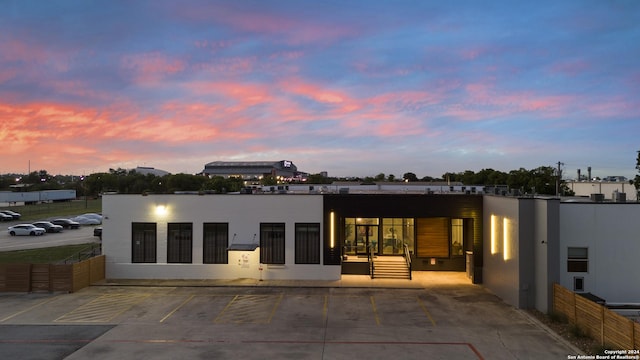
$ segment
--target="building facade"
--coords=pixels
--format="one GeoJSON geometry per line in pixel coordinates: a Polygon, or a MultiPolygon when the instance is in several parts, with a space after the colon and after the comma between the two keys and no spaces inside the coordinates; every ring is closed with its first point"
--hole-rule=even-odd
{"type": "Polygon", "coordinates": [[[579,292],[588,292],[617,304],[640,303],[640,287],[633,284],[640,271],[640,263],[636,259],[640,251],[637,223],[640,218],[640,204],[633,202],[571,202],[552,197],[542,198],[473,194],[468,192],[444,193],[398,191],[350,192],[317,192],[309,188],[306,194],[279,193],[207,195],[184,194],[168,195],[104,195],[103,200],[103,252],[106,256],[106,277],[112,279],[219,279],[338,280],[349,274],[373,274],[372,259],[403,257],[410,260],[411,271],[465,271],[472,283],[481,284],[510,304],[519,308],[534,308],[546,312],[551,310],[552,284],[556,283],[579,292]]]}
{"type": "Polygon", "coordinates": [[[234,279],[238,278],[339,280],[342,274],[370,274],[367,260],[371,256],[411,256],[413,270],[467,271],[467,261],[471,260],[475,268],[468,270],[474,282],[481,282],[482,266],[482,197],[478,195],[406,194],[325,194],[183,195],[106,195],[103,199],[103,250],[107,257],[107,278],[217,279],[234,279]]]}
{"type": "Polygon", "coordinates": [[[231,162],[225,161],[217,161],[206,164],[201,174],[212,177],[217,175],[225,178],[232,177],[238,177],[247,180],[258,180],[268,176],[279,178],[285,181],[288,180],[299,179],[306,174],[299,172],[296,166],[292,161],[286,160],[278,161],[250,161],[246,162],[236,161],[231,162]]]}

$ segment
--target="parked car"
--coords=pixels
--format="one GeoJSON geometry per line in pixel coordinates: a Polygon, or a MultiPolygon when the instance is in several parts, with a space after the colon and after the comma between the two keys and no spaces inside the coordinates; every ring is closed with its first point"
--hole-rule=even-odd
{"type": "Polygon", "coordinates": [[[51,221],[54,224],[59,225],[66,229],[79,229],[80,225],[81,224],[77,222],[69,219],[56,219],[51,221]]]}
{"type": "Polygon", "coordinates": [[[87,218],[93,219],[99,221],[101,224],[103,216],[102,218],[102,215],[95,213],[86,213],[79,216],[81,216],[87,218]]]}
{"type": "Polygon", "coordinates": [[[13,219],[13,217],[9,215],[5,214],[1,212],[0,213],[0,221],[12,221],[13,219]]]}
{"type": "Polygon", "coordinates": [[[95,227],[93,231],[93,235],[96,236],[98,236],[101,240],[102,236],[102,228],[101,226],[99,227],[95,227]]]}
{"type": "Polygon", "coordinates": [[[49,233],[57,233],[62,231],[63,227],[59,225],[54,224],[48,221],[39,221],[31,224],[35,226],[43,228],[49,233]]]}
{"type": "Polygon", "coordinates": [[[101,221],[97,219],[84,216],[85,215],[82,215],[71,218],[70,220],[77,222],[81,225],[97,225],[101,224],[101,221]]]}
{"type": "Polygon", "coordinates": [[[21,218],[21,214],[10,210],[0,210],[0,213],[11,216],[14,220],[17,220],[21,218]]]}
{"type": "Polygon", "coordinates": [[[8,231],[11,236],[22,235],[26,235],[37,236],[42,235],[47,231],[43,228],[37,227],[31,224],[20,224],[8,227],[8,231]]]}

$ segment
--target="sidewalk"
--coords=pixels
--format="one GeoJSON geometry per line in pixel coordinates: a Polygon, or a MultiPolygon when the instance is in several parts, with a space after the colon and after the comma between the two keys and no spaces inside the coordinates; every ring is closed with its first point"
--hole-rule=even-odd
{"type": "Polygon", "coordinates": [[[93,284],[99,286],[168,286],[201,287],[236,286],[259,287],[334,287],[357,288],[393,288],[414,289],[427,288],[442,285],[465,285],[474,286],[464,272],[413,272],[412,280],[398,279],[372,279],[367,275],[342,275],[342,279],[338,280],[265,280],[249,279],[213,280],[149,279],[109,279],[93,284]]]}

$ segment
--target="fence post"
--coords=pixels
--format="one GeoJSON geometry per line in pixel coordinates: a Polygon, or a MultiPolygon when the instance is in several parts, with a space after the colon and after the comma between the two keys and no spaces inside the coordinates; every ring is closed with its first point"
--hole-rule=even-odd
{"type": "Polygon", "coordinates": [[[604,309],[606,308],[602,305],[600,306],[601,318],[601,346],[605,347],[605,314],[604,309]]]}

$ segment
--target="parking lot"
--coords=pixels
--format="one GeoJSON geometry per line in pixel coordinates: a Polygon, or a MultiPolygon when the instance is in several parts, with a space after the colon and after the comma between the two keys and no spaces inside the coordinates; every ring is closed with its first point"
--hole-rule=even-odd
{"type": "Polygon", "coordinates": [[[3,222],[0,223],[0,251],[9,251],[67,245],[80,244],[100,241],[98,237],[93,236],[93,228],[96,226],[82,226],[78,229],[66,229],[59,233],[47,233],[41,236],[10,236],[7,230],[7,227],[18,224],[35,222],[33,221],[27,221],[17,220],[19,221],[3,222]]]}
{"type": "Polygon", "coordinates": [[[179,358],[314,359],[392,358],[413,359],[560,359],[576,352],[520,311],[508,306],[481,287],[469,284],[439,285],[421,288],[291,287],[253,286],[238,287],[224,286],[129,286],[115,285],[93,286],[72,294],[33,293],[29,294],[0,294],[0,353],[11,354],[20,359],[131,359],[136,358],[173,359],[179,358]]]}

